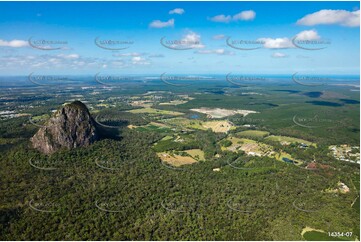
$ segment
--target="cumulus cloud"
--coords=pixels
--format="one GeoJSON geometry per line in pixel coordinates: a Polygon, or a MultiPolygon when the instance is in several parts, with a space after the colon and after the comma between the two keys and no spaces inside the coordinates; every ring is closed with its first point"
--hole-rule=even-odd
{"type": "MultiPolygon", "coordinates": [[[[264,48],[273,49],[280,49],[295,48],[294,44],[292,42],[292,38],[285,37],[281,38],[260,38],[256,40],[262,43],[264,48]]],[[[317,40],[321,39],[321,35],[320,37],[316,30],[306,30],[299,33],[295,36],[295,39],[300,40],[317,40]]]]}
{"type": "Polygon", "coordinates": [[[355,27],[360,26],[360,10],[357,10],[352,12],[344,10],[335,10],[326,9],[310,14],[307,15],[297,21],[297,24],[300,25],[312,26],[317,25],[329,25],[333,24],[350,27],[355,27]]]}
{"type": "Polygon", "coordinates": [[[171,19],[165,22],[159,21],[161,20],[156,20],[152,21],[149,25],[149,27],[154,28],[161,28],[170,27],[174,27],[174,19],[171,19]]]}
{"type": "Polygon", "coordinates": [[[209,19],[214,22],[229,23],[232,19],[233,18],[229,15],[226,16],[222,14],[223,15],[219,15],[209,18],[209,19]]]}
{"type": "Polygon", "coordinates": [[[253,10],[246,10],[248,11],[243,11],[235,15],[234,15],[232,19],[235,21],[240,20],[246,21],[253,20],[255,18],[256,14],[253,10]]]}
{"type": "Polygon", "coordinates": [[[252,10],[245,10],[247,11],[243,11],[232,16],[230,15],[224,15],[224,14],[213,16],[215,17],[207,18],[211,21],[216,22],[228,23],[232,21],[249,21],[254,19],[256,15],[256,13],[252,10]]]}
{"type": "Polygon", "coordinates": [[[272,57],[275,58],[283,58],[288,57],[286,54],[278,52],[276,52],[272,54],[272,57]]]}
{"type": "Polygon", "coordinates": [[[215,49],[213,50],[199,50],[194,53],[199,54],[209,54],[224,55],[233,55],[236,53],[229,51],[227,51],[223,49],[215,49]]]}
{"type": "Polygon", "coordinates": [[[177,14],[181,15],[186,11],[184,9],[180,8],[176,8],[174,9],[169,11],[169,14],[177,14]]]}
{"type": "Polygon", "coordinates": [[[278,49],[293,48],[294,46],[289,38],[283,37],[285,38],[274,38],[276,39],[270,38],[259,38],[258,41],[262,42],[264,48],[274,49],[278,49]]]}
{"type": "Polygon", "coordinates": [[[215,35],[214,34],[213,39],[218,40],[224,39],[226,36],[222,34],[218,34],[220,35],[215,35]]]}
{"type": "Polygon", "coordinates": [[[321,38],[318,34],[317,31],[313,30],[306,30],[301,32],[296,35],[297,40],[319,40],[321,38]]]}
{"type": "Polygon", "coordinates": [[[25,47],[29,45],[28,42],[29,41],[19,40],[15,40],[17,39],[9,41],[8,41],[0,39],[0,46],[3,47],[11,47],[16,48],[25,47]]]}
{"type": "Polygon", "coordinates": [[[198,34],[192,31],[190,31],[185,35],[184,35],[179,44],[175,44],[171,45],[171,47],[176,48],[181,48],[179,49],[186,48],[191,48],[196,49],[203,48],[206,46],[201,43],[201,36],[198,34]]]}
{"type": "Polygon", "coordinates": [[[144,58],[139,56],[135,56],[137,57],[132,57],[132,59],[131,60],[133,65],[148,65],[151,63],[144,58]]]}

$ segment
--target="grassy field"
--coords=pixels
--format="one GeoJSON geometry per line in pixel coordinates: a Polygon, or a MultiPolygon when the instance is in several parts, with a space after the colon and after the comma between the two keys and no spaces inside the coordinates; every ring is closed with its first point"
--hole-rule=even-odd
{"type": "Polygon", "coordinates": [[[141,132],[150,132],[167,133],[172,133],[172,130],[167,126],[161,123],[152,122],[148,124],[143,126],[128,126],[129,128],[134,129],[141,132]]]}
{"type": "Polygon", "coordinates": [[[163,110],[151,108],[142,108],[140,109],[134,109],[129,111],[129,112],[137,114],[143,114],[141,113],[152,114],[167,115],[180,116],[184,114],[184,113],[173,111],[163,110]]]}
{"type": "Polygon", "coordinates": [[[187,153],[195,159],[201,161],[201,160],[203,161],[205,160],[204,153],[202,150],[198,149],[192,149],[188,150],[185,150],[186,154],[187,153]]]}
{"type": "Polygon", "coordinates": [[[173,136],[168,135],[164,137],[160,140],[163,141],[169,140],[173,139],[173,136]]]}
{"type": "Polygon", "coordinates": [[[235,128],[231,123],[225,120],[215,121],[207,121],[205,122],[197,120],[193,120],[177,117],[179,118],[174,118],[170,119],[162,120],[162,122],[170,125],[171,126],[175,126],[182,129],[196,129],[203,130],[212,129],[213,132],[220,132],[225,133],[235,128]]]}
{"type": "Polygon", "coordinates": [[[255,141],[250,139],[233,137],[230,137],[226,139],[230,141],[231,141],[232,145],[228,147],[221,147],[222,150],[227,150],[235,152],[235,151],[240,150],[241,150],[248,154],[253,155],[263,156],[264,155],[270,155],[272,151],[272,147],[266,144],[255,141]]]}
{"type": "Polygon", "coordinates": [[[171,125],[169,126],[174,126],[185,129],[195,129],[206,130],[206,128],[202,126],[203,122],[202,121],[194,120],[190,120],[185,118],[177,117],[178,118],[174,118],[162,120],[162,122],[171,125]]]}
{"type": "Polygon", "coordinates": [[[172,101],[164,103],[159,103],[159,105],[177,105],[184,104],[188,102],[187,100],[172,100],[172,101]]]}
{"type": "Polygon", "coordinates": [[[207,121],[202,124],[203,127],[207,129],[211,128],[213,132],[220,133],[226,133],[230,130],[235,128],[230,122],[226,121],[207,121]]]}
{"type": "Polygon", "coordinates": [[[184,156],[173,154],[172,154],[165,152],[159,152],[161,153],[157,153],[158,157],[164,162],[173,166],[178,167],[183,165],[192,164],[197,162],[197,160],[192,157],[188,156],[184,156]]]}
{"type": "Polygon", "coordinates": [[[266,140],[282,142],[295,143],[302,143],[306,144],[310,146],[312,145],[315,146],[315,144],[313,143],[302,139],[296,138],[285,136],[278,136],[272,135],[265,138],[266,140]]]}
{"type": "Polygon", "coordinates": [[[239,132],[235,135],[242,137],[248,137],[261,138],[265,137],[269,135],[269,132],[265,131],[255,130],[247,130],[245,131],[239,132]]]}

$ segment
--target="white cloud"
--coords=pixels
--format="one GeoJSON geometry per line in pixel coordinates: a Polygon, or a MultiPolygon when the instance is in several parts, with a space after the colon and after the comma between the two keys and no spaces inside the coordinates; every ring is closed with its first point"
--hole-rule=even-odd
{"type": "Polygon", "coordinates": [[[232,16],[230,15],[225,15],[223,14],[208,18],[210,21],[217,22],[228,23],[232,21],[239,21],[239,20],[243,21],[247,21],[252,20],[255,18],[256,14],[253,10],[246,10],[248,11],[243,11],[232,16]]]}
{"type": "Polygon", "coordinates": [[[263,47],[265,48],[274,49],[293,48],[295,46],[291,43],[293,42],[288,38],[284,37],[286,38],[274,38],[276,39],[270,38],[261,38],[257,40],[260,41],[263,43],[263,47]]]}
{"type": "MultiPolygon", "coordinates": [[[[264,44],[263,45],[264,48],[273,49],[280,49],[295,48],[295,46],[292,42],[292,38],[283,37],[285,38],[260,38],[256,40],[259,41],[264,44]]],[[[297,40],[318,40],[322,37],[318,35],[317,31],[313,30],[306,30],[297,34],[296,37],[297,40]]]]}
{"type": "Polygon", "coordinates": [[[194,53],[199,54],[210,54],[225,55],[233,55],[236,53],[229,51],[227,51],[223,49],[215,49],[213,50],[199,50],[194,53]]]}
{"type": "Polygon", "coordinates": [[[286,54],[278,52],[276,52],[272,54],[272,57],[277,58],[283,58],[288,57],[286,54]]]}
{"type": "Polygon", "coordinates": [[[79,55],[77,54],[71,54],[67,55],[63,54],[60,54],[57,56],[65,59],[78,59],[79,57],[79,55]]]}
{"type": "Polygon", "coordinates": [[[177,14],[181,15],[186,11],[184,9],[180,8],[176,8],[174,9],[169,11],[169,14],[177,14]]]}
{"type": "Polygon", "coordinates": [[[201,43],[201,36],[194,32],[190,31],[181,39],[180,44],[175,44],[171,45],[171,47],[176,48],[181,48],[179,49],[186,48],[192,48],[194,49],[203,48],[206,46],[201,43]]]}
{"type": "Polygon", "coordinates": [[[143,58],[141,57],[133,57],[132,60],[133,61],[135,62],[143,60],[143,58]]]}
{"type": "Polygon", "coordinates": [[[318,34],[317,31],[313,30],[307,30],[303,31],[297,34],[296,37],[297,40],[317,40],[321,38],[318,34]]]}
{"type": "Polygon", "coordinates": [[[316,30],[305,30],[301,32],[296,35],[296,39],[299,40],[317,40],[321,39],[321,36],[319,36],[316,30]]]}
{"type": "Polygon", "coordinates": [[[226,16],[222,14],[223,15],[219,15],[209,18],[209,19],[214,22],[229,23],[232,19],[233,18],[229,15],[226,16]]]}
{"type": "Polygon", "coordinates": [[[255,18],[256,14],[253,10],[246,10],[248,11],[243,11],[233,16],[233,18],[232,18],[234,21],[241,20],[245,21],[252,20],[255,18]]]}
{"type": "Polygon", "coordinates": [[[217,35],[213,36],[213,39],[218,40],[224,39],[226,36],[222,34],[217,35]]]}
{"type": "Polygon", "coordinates": [[[67,69],[75,67],[85,67],[91,65],[89,64],[97,61],[97,58],[83,58],[76,54],[67,54],[69,55],[61,54],[55,55],[43,54],[45,55],[30,56],[22,55],[10,56],[0,57],[0,67],[17,68],[21,67],[25,69],[29,67],[39,68],[41,67],[45,69],[53,69],[62,68],[67,69]]]}
{"type": "Polygon", "coordinates": [[[161,20],[156,20],[152,21],[149,25],[149,27],[154,28],[161,28],[170,27],[174,27],[174,19],[171,19],[165,22],[159,21],[161,20]]]}
{"type": "Polygon", "coordinates": [[[310,14],[307,15],[297,21],[297,24],[302,25],[311,26],[318,25],[322,25],[320,24],[326,25],[335,24],[343,26],[354,27],[360,26],[360,10],[357,10],[352,12],[344,10],[335,10],[326,9],[310,14]]]}
{"type": "Polygon", "coordinates": [[[18,40],[14,39],[16,40],[7,41],[0,39],[0,46],[5,47],[10,47],[17,48],[24,47],[28,46],[28,41],[20,40],[18,40]]]}
{"type": "Polygon", "coordinates": [[[135,57],[132,57],[132,64],[137,65],[148,65],[151,63],[149,62],[144,58],[139,56],[135,57]]]}

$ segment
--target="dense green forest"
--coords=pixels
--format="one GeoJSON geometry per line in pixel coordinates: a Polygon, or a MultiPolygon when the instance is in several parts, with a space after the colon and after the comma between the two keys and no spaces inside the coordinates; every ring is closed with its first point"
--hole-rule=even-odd
{"type": "MultiPolygon", "coordinates": [[[[22,116],[1,120],[0,125],[0,240],[302,240],[312,235],[302,236],[302,230],[307,227],[326,231],[319,236],[324,237],[327,232],[352,232],[352,236],[339,238],[353,240],[359,237],[359,164],[340,161],[330,154],[329,145],[359,145],[359,102],[342,106],[319,106],[307,103],[311,98],[300,95],[293,97],[293,103],[287,103],[289,95],[278,90],[278,86],[257,90],[273,97],[272,103],[262,97],[243,95],[239,89],[224,87],[230,95],[219,95],[208,92],[219,90],[217,86],[207,88],[208,93],[198,94],[204,87],[198,85],[191,99],[182,104],[167,106],[159,103],[175,100],[178,94],[193,93],[186,88],[170,92],[156,93],[162,101],[153,101],[154,95],[148,92],[162,88],[157,84],[133,90],[113,90],[102,93],[102,106],[97,106],[101,97],[87,96],[87,104],[101,134],[101,139],[88,147],[61,151],[48,156],[32,149],[29,140],[43,124],[34,117],[50,118],[49,114],[68,100],[67,96],[76,92],[64,89],[44,91],[36,97],[18,93],[10,93],[0,102],[0,106],[4,111],[24,106],[33,108],[17,108],[21,112],[30,112],[32,116],[22,116]],[[196,114],[189,109],[202,107],[243,108],[259,111],[246,117],[236,114],[226,118],[236,127],[227,133],[216,133],[209,129],[177,129],[176,125],[161,129],[146,125],[173,119],[172,115],[160,112],[166,110],[184,113],[183,117],[190,119],[196,114]],[[226,149],[233,145],[226,137],[239,137],[238,133],[246,130],[267,131],[271,135],[281,135],[303,139],[317,144],[302,150],[297,142],[285,146],[274,140],[257,137],[248,137],[256,142],[271,146],[275,153],[287,152],[295,159],[305,161],[303,166],[265,156],[250,156],[242,151],[232,152],[226,149]],[[170,151],[182,154],[189,149],[201,149],[206,160],[179,167],[164,164],[156,153],[170,151]],[[297,114],[301,117],[314,117],[315,113],[319,114],[320,127],[313,129],[297,126],[291,119],[297,114]],[[142,109],[131,105],[133,99],[149,101],[148,96],[152,99],[150,105],[158,110],[156,114],[132,113],[128,110],[142,109]],[[339,181],[346,184],[350,191],[344,193],[337,191],[339,181]],[[317,162],[318,169],[305,169],[306,165],[313,161],[317,162]],[[175,142],[178,135],[185,142],[175,142]],[[48,95],[55,90],[59,96],[48,95]],[[139,127],[132,130],[129,125],[139,127]]],[[[206,115],[197,113],[195,123],[206,122],[210,120],[206,115]]]]}
{"type": "MultiPolygon", "coordinates": [[[[180,170],[169,169],[163,166],[150,146],[160,135],[123,129],[120,140],[103,139],[90,147],[56,153],[52,157],[47,157],[31,149],[27,139],[35,130],[29,128],[29,134],[22,133],[23,139],[16,140],[13,144],[2,145],[1,160],[1,221],[0,238],[4,240],[257,240],[301,240],[301,229],[308,226],[329,231],[352,231],[354,235],[359,237],[359,213],[351,204],[358,194],[358,165],[345,165],[326,155],[322,156],[322,163],[332,165],[330,169],[313,171],[301,169],[291,164],[284,163],[267,158],[253,158],[253,163],[245,163],[249,158],[226,152],[222,153],[222,159],[210,158],[217,148],[215,144],[216,135],[210,131],[198,135],[200,148],[206,147],[207,161],[187,166],[180,170]],[[349,194],[330,194],[321,192],[328,188],[335,187],[339,180],[353,185],[349,194]],[[221,172],[212,172],[215,167],[222,168],[221,172]],[[313,211],[306,212],[299,209],[313,211]]],[[[21,124],[12,123],[15,138],[17,134],[16,130],[21,124]]],[[[2,122],[2,130],[9,126],[9,122],[2,122]]]]}

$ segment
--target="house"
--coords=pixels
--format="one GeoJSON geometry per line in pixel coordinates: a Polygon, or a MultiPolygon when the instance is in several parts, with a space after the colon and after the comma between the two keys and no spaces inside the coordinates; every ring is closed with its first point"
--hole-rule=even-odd
{"type": "Polygon", "coordinates": [[[349,187],[345,184],[341,182],[338,182],[338,188],[341,193],[346,193],[350,192],[350,191],[349,187]]]}
{"type": "Polygon", "coordinates": [[[315,162],[313,162],[309,163],[306,167],[306,169],[312,170],[316,170],[317,168],[317,166],[315,162]]]}

